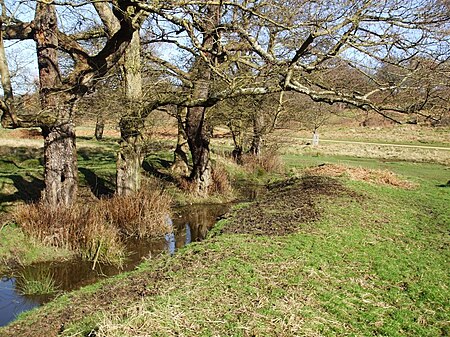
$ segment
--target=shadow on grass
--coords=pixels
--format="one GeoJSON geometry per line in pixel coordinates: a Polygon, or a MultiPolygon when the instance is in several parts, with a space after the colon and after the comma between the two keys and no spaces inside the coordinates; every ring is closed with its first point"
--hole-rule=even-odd
{"type": "Polygon", "coordinates": [[[145,171],[153,176],[164,180],[168,182],[176,183],[176,181],[172,175],[165,173],[160,171],[160,169],[167,169],[172,165],[171,161],[166,160],[158,158],[152,158],[152,161],[146,160],[143,162],[142,167],[145,171]]]}
{"type": "Polygon", "coordinates": [[[100,177],[91,170],[86,168],[79,168],[79,171],[83,174],[87,184],[94,195],[98,198],[111,196],[114,194],[114,190],[108,187],[109,182],[105,179],[100,177]]]}
{"type": "Polygon", "coordinates": [[[102,149],[96,148],[79,148],[77,151],[78,156],[85,161],[94,162],[98,162],[96,163],[103,162],[114,163],[116,159],[115,154],[115,153],[109,150],[102,149]]]}
{"type": "Polygon", "coordinates": [[[445,187],[450,187],[450,180],[445,184],[436,185],[438,186],[436,187],[447,188],[445,187]]]}
{"type": "Polygon", "coordinates": [[[28,180],[24,178],[24,176],[16,174],[12,174],[8,175],[4,175],[3,177],[12,181],[14,187],[18,190],[12,194],[8,194],[0,193],[0,204],[6,202],[22,201],[29,202],[35,202],[39,200],[41,196],[41,193],[45,186],[44,181],[31,175],[27,175],[30,179],[28,180]]]}
{"type": "Polygon", "coordinates": [[[29,159],[33,159],[42,158],[43,156],[43,148],[22,147],[2,146],[0,149],[0,156],[8,158],[12,158],[16,161],[24,161],[29,159]]]}

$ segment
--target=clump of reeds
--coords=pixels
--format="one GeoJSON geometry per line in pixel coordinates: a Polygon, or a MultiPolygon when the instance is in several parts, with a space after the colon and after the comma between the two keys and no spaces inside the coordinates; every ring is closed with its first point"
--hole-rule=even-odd
{"type": "Polygon", "coordinates": [[[229,194],[232,192],[232,188],[229,175],[225,167],[217,162],[216,161],[212,167],[212,184],[210,188],[210,192],[212,193],[223,194],[229,194]]]}
{"type": "Polygon", "coordinates": [[[104,213],[104,217],[108,222],[112,224],[127,236],[146,237],[162,234],[168,231],[166,217],[170,211],[169,207],[171,203],[171,199],[169,195],[159,188],[152,186],[148,186],[148,188],[142,189],[136,194],[123,196],[115,196],[109,199],[104,199],[99,202],[99,207],[101,207],[104,213]]]}
{"type": "Polygon", "coordinates": [[[256,155],[248,153],[243,155],[242,158],[243,167],[249,172],[266,173],[281,173],[285,170],[284,164],[280,156],[275,149],[268,149],[259,155],[256,155]]]}
{"type": "Polygon", "coordinates": [[[124,239],[128,236],[147,237],[160,235],[168,231],[166,218],[170,211],[171,198],[160,187],[153,185],[148,185],[136,194],[125,196],[115,196],[84,204],[76,204],[68,208],[53,208],[42,202],[18,206],[14,213],[15,222],[21,227],[26,234],[49,246],[66,248],[77,252],[86,259],[106,263],[120,264],[125,256],[125,250],[124,239]]]}
{"type": "Polygon", "coordinates": [[[24,273],[20,273],[16,279],[17,284],[17,288],[20,293],[24,295],[46,295],[56,293],[58,290],[58,286],[54,280],[53,276],[50,272],[46,271],[38,271],[37,273],[26,271],[22,272],[24,273]]]}

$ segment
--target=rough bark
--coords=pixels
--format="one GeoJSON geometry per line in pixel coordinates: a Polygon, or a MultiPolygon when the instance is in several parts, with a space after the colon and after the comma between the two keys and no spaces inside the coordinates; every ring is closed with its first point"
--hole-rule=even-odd
{"type": "Polygon", "coordinates": [[[187,153],[189,150],[187,143],[187,137],[184,128],[183,124],[183,120],[186,116],[187,109],[183,107],[178,107],[177,114],[177,122],[178,128],[177,139],[177,143],[176,147],[174,151],[174,159],[171,168],[173,173],[187,176],[189,173],[189,163],[187,153]]]}
{"type": "Polygon", "coordinates": [[[262,151],[263,136],[264,130],[263,132],[264,126],[264,118],[263,114],[258,113],[254,115],[253,120],[253,134],[251,146],[249,150],[249,153],[254,155],[256,156],[260,156],[262,151]]]}
{"type": "MultiPolygon", "coordinates": [[[[209,150],[210,139],[205,119],[206,107],[191,107],[187,109],[186,122],[186,134],[189,147],[192,158],[192,169],[190,178],[194,185],[194,192],[200,196],[207,196],[209,188],[212,184],[212,179],[210,157],[210,148],[209,150]]],[[[211,71],[208,66],[200,58],[194,66],[193,74],[196,79],[194,83],[192,94],[193,99],[203,99],[209,95],[209,82],[211,78],[211,71]]]]}
{"type": "Polygon", "coordinates": [[[97,118],[96,123],[94,135],[95,135],[96,140],[102,140],[103,138],[104,128],[105,124],[104,117],[100,114],[97,118]]]}
{"type": "Polygon", "coordinates": [[[188,108],[186,131],[190,152],[191,152],[193,165],[190,177],[191,180],[194,184],[194,192],[200,196],[206,196],[212,183],[210,156],[210,151],[209,147],[210,139],[207,129],[205,119],[205,112],[206,108],[202,107],[188,108]]]}
{"type": "Polygon", "coordinates": [[[139,189],[141,185],[141,167],[143,158],[142,145],[142,136],[140,132],[141,127],[135,124],[138,122],[132,117],[128,118],[122,117],[120,124],[121,135],[120,146],[117,157],[116,192],[119,195],[128,195],[136,193],[139,189]]]}
{"type": "Polygon", "coordinates": [[[132,194],[138,191],[140,187],[141,177],[141,167],[144,155],[143,150],[143,143],[142,132],[144,125],[141,114],[142,87],[139,31],[135,31],[131,41],[125,53],[122,64],[122,69],[124,77],[124,83],[126,106],[126,111],[120,122],[120,133],[121,131],[120,147],[117,158],[116,193],[120,195],[132,194]]]}
{"type": "Polygon", "coordinates": [[[242,164],[243,145],[242,128],[242,121],[240,120],[234,123],[231,120],[228,125],[230,129],[231,132],[234,145],[234,148],[232,152],[232,157],[238,164],[242,164]]]}
{"type": "Polygon", "coordinates": [[[56,12],[54,6],[39,2],[36,6],[35,27],[36,27],[35,38],[37,49],[40,85],[39,89],[41,106],[41,110],[50,112],[54,117],[54,122],[41,128],[44,139],[44,176],[45,188],[42,199],[52,207],[67,207],[75,202],[77,190],[77,161],[74,126],[72,120],[72,106],[71,97],[56,91],[61,85],[61,79],[58,64],[57,51],[58,45],[56,12]]]}
{"type": "MultiPolygon", "coordinates": [[[[43,200],[53,207],[67,207],[73,204],[76,200],[78,176],[77,175],[77,162],[74,126],[70,119],[66,122],[52,126],[42,128],[42,133],[44,137],[44,173],[45,189],[43,193],[43,200]]],[[[69,107],[63,114],[70,115],[69,107]]]]}
{"type": "MultiPolygon", "coordinates": [[[[209,192],[209,188],[212,184],[212,175],[210,159],[210,151],[209,147],[210,141],[210,137],[208,127],[206,121],[206,107],[197,106],[188,108],[186,119],[186,134],[191,155],[193,165],[190,178],[194,185],[194,192],[200,196],[206,196],[209,192]]],[[[210,91],[210,86],[209,84],[212,79],[212,72],[210,66],[202,57],[198,57],[192,68],[191,73],[193,81],[192,99],[197,100],[205,100],[209,97],[210,91]]],[[[220,21],[221,10],[220,6],[214,5],[207,5],[205,14],[203,47],[217,53],[220,47],[220,38],[218,30],[216,28],[220,21]]],[[[206,52],[205,54],[211,63],[220,63],[214,53],[206,52]]]]}

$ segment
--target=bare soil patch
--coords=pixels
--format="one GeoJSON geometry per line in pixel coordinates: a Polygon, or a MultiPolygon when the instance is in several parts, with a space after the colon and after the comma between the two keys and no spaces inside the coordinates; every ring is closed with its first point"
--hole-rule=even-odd
{"type": "Polygon", "coordinates": [[[318,167],[311,168],[307,170],[307,173],[316,175],[334,177],[339,177],[346,176],[353,180],[369,182],[370,183],[380,185],[386,185],[400,188],[409,189],[416,187],[416,185],[408,181],[401,178],[393,172],[386,170],[378,170],[359,167],[350,167],[342,165],[330,164],[326,164],[318,167]]]}
{"type": "Polygon", "coordinates": [[[300,223],[307,223],[318,220],[321,214],[318,204],[322,197],[334,198],[341,196],[349,196],[357,198],[362,197],[344,186],[336,179],[323,176],[314,176],[311,175],[300,178],[294,178],[278,183],[273,184],[268,186],[269,192],[260,200],[253,203],[248,207],[236,211],[233,215],[223,232],[230,233],[265,235],[284,235],[296,232],[300,229],[300,223]]]}

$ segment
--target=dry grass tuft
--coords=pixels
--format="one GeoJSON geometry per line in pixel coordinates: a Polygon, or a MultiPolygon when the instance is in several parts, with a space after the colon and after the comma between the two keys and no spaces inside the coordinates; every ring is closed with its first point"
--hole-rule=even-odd
{"type": "MultiPolygon", "coordinates": [[[[224,165],[219,163],[217,161],[212,164],[211,171],[211,184],[208,189],[209,194],[216,194],[227,195],[232,192],[232,188],[229,175],[224,165]]],[[[195,181],[193,181],[188,177],[178,177],[178,187],[183,191],[191,195],[195,195],[197,190],[195,181]]]]}
{"type": "Polygon", "coordinates": [[[87,260],[96,260],[106,263],[119,263],[125,255],[124,236],[146,237],[160,235],[167,232],[166,216],[170,213],[171,198],[162,190],[155,186],[148,186],[135,195],[125,196],[115,196],[87,204],[78,204],[66,209],[52,208],[42,202],[17,206],[14,213],[14,220],[23,230],[28,235],[49,246],[65,248],[79,253],[87,260]]]}
{"type": "Polygon", "coordinates": [[[244,168],[249,172],[261,172],[261,171],[269,173],[283,173],[285,168],[284,164],[282,160],[277,151],[272,149],[269,149],[261,155],[257,156],[250,154],[245,154],[242,156],[242,160],[244,168]]]}
{"type": "Polygon", "coordinates": [[[212,193],[223,194],[230,194],[232,191],[232,187],[230,182],[230,178],[227,171],[225,167],[217,162],[215,162],[212,168],[212,185],[210,188],[210,192],[212,193]]]}
{"type": "Polygon", "coordinates": [[[140,190],[137,194],[125,196],[115,196],[109,199],[102,199],[99,203],[100,208],[104,209],[105,215],[105,219],[128,236],[145,237],[166,233],[169,230],[166,221],[166,217],[170,212],[169,207],[171,203],[171,199],[169,195],[159,188],[152,186],[140,190]]]}
{"type": "Polygon", "coordinates": [[[305,173],[310,174],[335,177],[342,176],[347,176],[351,179],[359,181],[363,181],[380,185],[386,185],[406,189],[411,189],[417,186],[415,184],[401,178],[391,171],[370,169],[359,167],[350,167],[342,165],[330,164],[307,169],[305,173]]]}
{"type": "Polygon", "coordinates": [[[183,191],[189,194],[193,194],[195,190],[195,182],[191,181],[189,177],[186,177],[182,176],[177,179],[178,183],[178,187],[183,191]]]}
{"type": "Polygon", "coordinates": [[[118,263],[124,258],[124,246],[121,240],[119,230],[104,220],[104,213],[97,203],[90,205],[83,205],[77,204],[69,208],[64,209],[52,208],[42,202],[37,203],[17,206],[14,213],[14,219],[26,234],[48,246],[63,248],[77,252],[85,258],[89,260],[94,260],[95,258],[99,261],[107,263],[118,263]]]}

